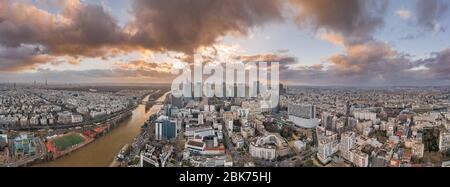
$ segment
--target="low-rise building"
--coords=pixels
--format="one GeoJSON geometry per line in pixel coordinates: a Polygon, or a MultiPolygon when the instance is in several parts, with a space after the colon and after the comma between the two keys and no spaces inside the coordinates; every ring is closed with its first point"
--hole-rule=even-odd
{"type": "Polygon", "coordinates": [[[356,165],[358,167],[368,167],[369,163],[369,155],[365,153],[360,150],[356,149],[352,149],[350,152],[350,155],[352,163],[356,165]]]}
{"type": "Polygon", "coordinates": [[[424,155],[424,144],[421,142],[417,141],[416,140],[412,146],[412,156],[418,158],[422,158],[424,155]]]}
{"type": "Polygon", "coordinates": [[[271,134],[267,136],[254,138],[250,143],[249,150],[251,156],[255,158],[267,160],[273,160],[277,158],[278,156],[282,156],[286,154],[287,143],[281,138],[275,134],[271,134]]]}
{"type": "Polygon", "coordinates": [[[83,122],[83,116],[81,115],[73,115],[72,114],[71,119],[72,117],[71,122],[75,124],[75,123],[79,123],[83,122]]]}

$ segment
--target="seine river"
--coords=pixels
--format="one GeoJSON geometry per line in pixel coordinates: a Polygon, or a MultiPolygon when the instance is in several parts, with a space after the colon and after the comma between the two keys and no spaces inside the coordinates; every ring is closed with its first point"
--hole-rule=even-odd
{"type": "MultiPolygon", "coordinates": [[[[93,142],[80,149],[75,151],[70,154],[50,162],[48,162],[36,165],[38,167],[108,167],[125,144],[130,144],[136,136],[140,133],[141,127],[148,118],[153,114],[158,112],[162,107],[162,105],[154,105],[147,111],[145,111],[145,104],[140,104],[132,113],[130,117],[110,132],[97,139],[93,142]]],[[[167,94],[167,93],[157,100],[163,102],[167,94]]],[[[148,96],[143,99],[147,102],[148,96]]]]}

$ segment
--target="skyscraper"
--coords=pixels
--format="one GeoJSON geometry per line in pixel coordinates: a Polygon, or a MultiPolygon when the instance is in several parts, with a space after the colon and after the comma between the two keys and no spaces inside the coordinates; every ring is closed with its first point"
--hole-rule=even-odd
{"type": "Polygon", "coordinates": [[[169,120],[169,117],[165,116],[160,116],[157,120],[155,124],[155,139],[158,140],[169,140],[177,137],[177,124],[175,120],[169,120]]]}
{"type": "Polygon", "coordinates": [[[356,136],[354,132],[348,131],[350,132],[347,132],[343,133],[341,139],[339,147],[340,152],[342,157],[347,160],[351,160],[350,155],[350,151],[355,145],[356,136]]]}

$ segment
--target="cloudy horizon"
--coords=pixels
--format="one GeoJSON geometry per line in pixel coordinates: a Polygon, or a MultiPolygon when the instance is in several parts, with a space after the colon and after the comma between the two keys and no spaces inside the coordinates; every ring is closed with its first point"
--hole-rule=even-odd
{"type": "Polygon", "coordinates": [[[0,83],[29,83],[46,80],[51,83],[170,83],[174,76],[170,72],[172,64],[181,61],[190,61],[194,55],[203,55],[211,61],[224,62],[228,57],[245,61],[259,61],[280,62],[280,81],[286,84],[328,86],[427,86],[450,85],[450,36],[447,30],[450,26],[449,2],[445,0],[299,0],[163,0],[105,0],[95,1],[73,0],[62,1],[54,0],[0,0],[0,83]]]}

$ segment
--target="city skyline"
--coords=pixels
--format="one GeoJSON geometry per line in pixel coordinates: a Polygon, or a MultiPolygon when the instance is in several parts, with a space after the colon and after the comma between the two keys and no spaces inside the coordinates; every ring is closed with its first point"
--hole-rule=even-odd
{"type": "Polygon", "coordinates": [[[316,1],[298,0],[229,1],[172,1],[142,0],[122,1],[118,0],[88,1],[23,0],[19,1],[0,0],[0,83],[30,83],[48,80],[49,84],[70,83],[116,83],[120,84],[143,83],[170,83],[175,76],[170,73],[171,66],[178,61],[191,61],[194,54],[206,56],[213,61],[224,62],[228,57],[245,61],[280,61],[280,82],[291,85],[340,86],[447,86],[450,82],[450,55],[449,36],[446,30],[449,26],[448,2],[443,0],[389,1],[374,1],[348,0],[340,1],[320,0],[316,1]]]}

